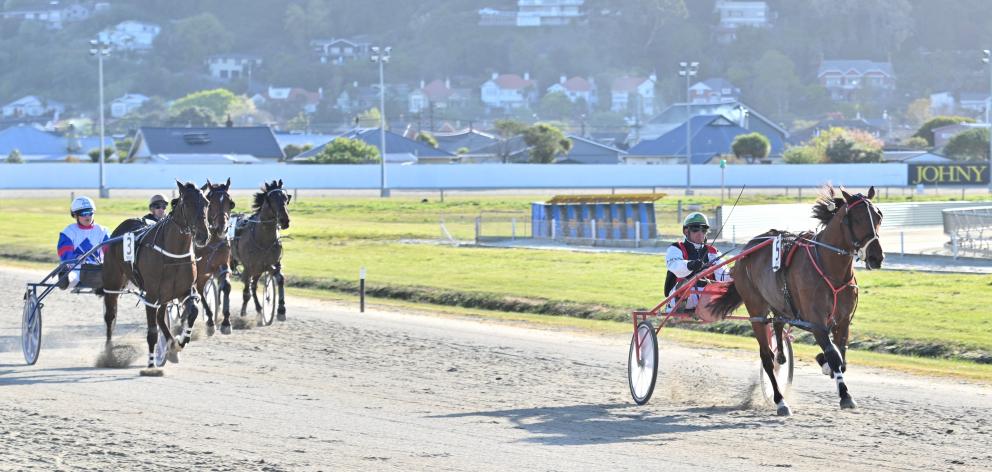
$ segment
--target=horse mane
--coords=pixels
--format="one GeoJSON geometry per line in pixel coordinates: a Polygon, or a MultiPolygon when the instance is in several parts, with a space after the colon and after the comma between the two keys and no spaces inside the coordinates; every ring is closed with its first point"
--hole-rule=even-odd
{"type": "Polygon", "coordinates": [[[276,189],[281,188],[281,184],[278,180],[274,180],[270,183],[265,183],[260,191],[255,193],[252,208],[255,211],[259,211],[264,203],[267,195],[269,191],[276,189]]]}
{"type": "Polygon", "coordinates": [[[841,206],[845,204],[845,200],[835,196],[835,188],[831,184],[827,183],[822,188],[812,209],[812,216],[818,220],[822,226],[826,226],[836,213],[841,206]]]}

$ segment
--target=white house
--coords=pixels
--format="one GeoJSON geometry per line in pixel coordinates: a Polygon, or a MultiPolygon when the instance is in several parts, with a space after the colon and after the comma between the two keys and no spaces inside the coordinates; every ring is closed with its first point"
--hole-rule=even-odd
{"type": "Polygon", "coordinates": [[[154,41],[161,31],[161,27],[156,24],[129,20],[120,23],[112,28],[104,30],[99,33],[99,39],[107,43],[111,44],[114,49],[124,51],[146,51],[151,50],[154,41]]]}
{"type": "Polygon", "coordinates": [[[113,118],[121,118],[140,108],[143,104],[149,100],[149,97],[139,94],[125,94],[125,95],[117,98],[112,101],[110,107],[110,113],[113,118]]]}
{"type": "Polygon", "coordinates": [[[611,111],[623,113],[629,111],[646,116],[653,116],[655,112],[655,88],[657,77],[654,73],[647,78],[624,76],[614,80],[611,87],[611,111]]]}
{"type": "Polygon", "coordinates": [[[586,79],[577,76],[570,78],[566,78],[565,76],[561,76],[558,83],[553,84],[547,88],[547,93],[562,93],[568,97],[570,101],[574,103],[581,99],[585,101],[590,106],[595,105],[598,101],[598,95],[596,91],[594,79],[586,79]]]}
{"type": "Polygon", "coordinates": [[[530,79],[529,74],[525,72],[523,77],[515,74],[501,74],[493,73],[491,79],[481,85],[481,100],[486,107],[493,108],[509,109],[525,107],[536,98],[536,82],[530,79]]]}
{"type": "Polygon", "coordinates": [[[238,79],[242,77],[251,78],[251,73],[253,68],[258,68],[262,63],[262,59],[257,55],[233,54],[220,54],[211,56],[206,60],[211,76],[218,79],[225,80],[238,79]]]}
{"type": "Polygon", "coordinates": [[[819,81],[831,94],[832,100],[850,100],[854,91],[867,87],[877,91],[887,91],[895,89],[895,78],[891,62],[876,62],[865,60],[822,60],[817,76],[819,81]]]}
{"type": "Polygon", "coordinates": [[[321,63],[340,64],[350,61],[368,58],[371,45],[369,42],[356,39],[333,38],[329,39],[323,39],[311,40],[310,45],[317,54],[321,63]]]}
{"type": "Polygon", "coordinates": [[[64,113],[65,109],[61,103],[51,100],[43,100],[33,95],[29,95],[9,103],[2,107],[2,115],[6,118],[36,117],[55,112],[56,116],[64,113]]]}
{"type": "Polygon", "coordinates": [[[485,26],[510,26],[525,27],[558,26],[567,25],[583,21],[587,15],[583,9],[584,0],[517,0],[517,11],[498,10],[490,7],[483,8],[478,11],[480,17],[479,24],[485,26]]]}
{"type": "Polygon", "coordinates": [[[741,90],[725,79],[721,78],[711,78],[704,81],[698,82],[692,85],[689,89],[690,103],[695,104],[715,104],[735,102],[740,99],[741,90]]]}

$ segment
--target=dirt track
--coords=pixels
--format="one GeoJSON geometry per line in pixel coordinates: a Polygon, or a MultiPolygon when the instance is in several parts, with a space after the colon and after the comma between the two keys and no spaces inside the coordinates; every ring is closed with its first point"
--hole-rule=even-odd
{"type": "Polygon", "coordinates": [[[630,401],[625,375],[627,336],[604,336],[525,328],[496,323],[380,311],[359,315],[354,306],[293,298],[289,322],[195,340],[161,379],[137,376],[144,359],[144,315],[128,303],[118,323],[118,343],[134,345],[142,354],[129,369],[92,368],[103,343],[100,304],[91,296],[54,295],[44,306],[44,345],[37,366],[24,366],[19,344],[22,285],[40,273],[3,267],[0,276],[0,469],[85,470],[190,468],[208,470],[756,470],[774,467],[813,471],[838,466],[845,470],[989,470],[992,466],[992,386],[922,378],[852,366],[847,377],[860,410],[840,412],[832,382],[810,365],[800,363],[792,398],[795,417],[780,418],[754,394],[755,353],[662,345],[662,380],[650,404],[639,408],[630,401]]]}

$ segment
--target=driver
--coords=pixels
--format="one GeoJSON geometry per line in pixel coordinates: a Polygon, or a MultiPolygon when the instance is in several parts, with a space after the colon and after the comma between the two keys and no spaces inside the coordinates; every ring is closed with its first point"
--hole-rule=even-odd
{"type": "MultiPolygon", "coordinates": [[[[669,296],[675,286],[695,274],[703,270],[720,257],[719,251],[713,246],[705,243],[709,228],[708,219],[701,213],[695,212],[686,216],[683,222],[683,229],[684,240],[671,244],[666,253],[666,265],[668,270],[665,283],[665,297],[669,296]]],[[[716,270],[712,275],[713,279],[719,281],[730,280],[729,272],[725,266],[716,270]]],[[[699,298],[698,294],[692,294],[686,301],[685,309],[692,309],[696,307],[699,298]]],[[[701,280],[696,283],[697,289],[705,286],[707,282],[701,280]]],[[[671,302],[677,303],[677,299],[671,302]]]]}
{"type": "Polygon", "coordinates": [[[157,195],[152,196],[149,203],[149,213],[142,217],[143,221],[148,225],[153,225],[160,221],[164,217],[168,204],[165,198],[161,195],[155,194],[157,195]]]}
{"type": "MultiPolygon", "coordinates": [[[[89,197],[81,196],[74,199],[71,204],[71,216],[75,219],[75,223],[69,225],[60,233],[57,248],[57,253],[61,262],[65,263],[75,261],[85,253],[109,239],[109,233],[106,227],[94,223],[95,204],[89,197]]],[[[58,280],[58,287],[64,290],[76,287],[80,280],[80,265],[70,272],[64,269],[58,280]]],[[[102,264],[104,255],[108,246],[103,246],[101,250],[95,251],[86,258],[81,265],[88,266],[98,266],[102,264]]]]}

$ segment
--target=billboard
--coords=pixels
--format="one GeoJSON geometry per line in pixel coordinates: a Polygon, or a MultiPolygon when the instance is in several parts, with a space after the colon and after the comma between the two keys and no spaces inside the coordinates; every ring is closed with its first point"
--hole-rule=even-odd
{"type": "Polygon", "coordinates": [[[989,163],[926,164],[908,164],[908,185],[922,184],[927,185],[988,185],[990,180],[989,163]]]}

